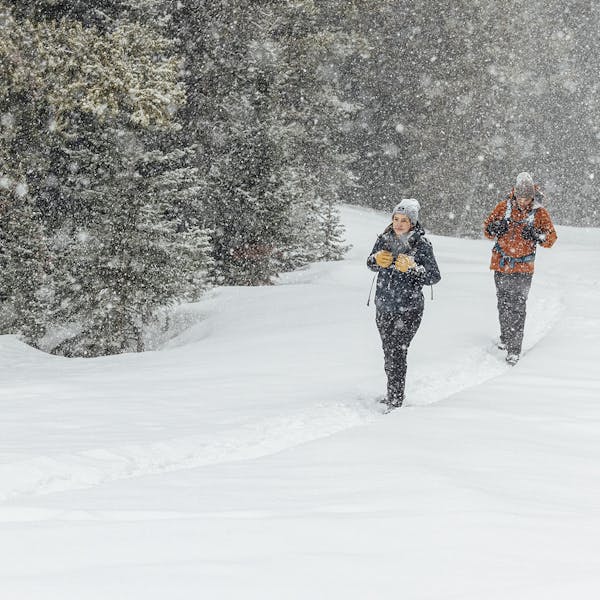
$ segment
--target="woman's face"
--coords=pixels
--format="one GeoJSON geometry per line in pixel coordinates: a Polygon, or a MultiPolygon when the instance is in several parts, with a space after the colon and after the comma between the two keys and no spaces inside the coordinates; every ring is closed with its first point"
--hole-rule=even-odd
{"type": "Polygon", "coordinates": [[[392,223],[394,231],[396,235],[400,235],[408,233],[412,227],[410,219],[404,214],[396,213],[393,217],[392,223]]]}

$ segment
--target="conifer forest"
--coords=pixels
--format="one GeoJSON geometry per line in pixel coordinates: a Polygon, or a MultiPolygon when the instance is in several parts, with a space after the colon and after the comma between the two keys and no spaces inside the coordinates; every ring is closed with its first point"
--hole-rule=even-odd
{"type": "Polygon", "coordinates": [[[317,261],[342,259],[347,247],[337,207],[343,202],[388,211],[404,196],[421,202],[423,224],[431,233],[462,237],[480,237],[482,218],[511,187],[518,171],[530,171],[542,189],[558,224],[600,227],[597,194],[600,175],[599,12],[595,2],[580,0],[456,0],[321,0],[0,0],[0,334],[14,334],[33,346],[63,356],[94,356],[146,350],[145,330],[165,321],[174,305],[196,301],[213,286],[268,285],[280,274],[317,261]]]}

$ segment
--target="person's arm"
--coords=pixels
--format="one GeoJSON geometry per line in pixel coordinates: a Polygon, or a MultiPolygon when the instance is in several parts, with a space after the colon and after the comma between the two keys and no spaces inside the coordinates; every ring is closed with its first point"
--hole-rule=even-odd
{"type": "MultiPolygon", "coordinates": [[[[367,261],[367,267],[371,270],[375,272],[379,272],[387,268],[378,263],[377,257],[376,255],[381,252],[385,252],[384,247],[384,241],[383,236],[379,235],[370,255],[368,256],[367,261]]],[[[388,268],[391,264],[393,259],[392,258],[391,253],[388,252],[389,256],[389,261],[388,268]]],[[[382,263],[386,264],[387,260],[382,263]]],[[[379,261],[381,263],[381,257],[379,261]]]]}
{"type": "MultiPolygon", "coordinates": [[[[415,255],[416,268],[414,270],[414,274],[418,276],[421,285],[433,285],[437,283],[441,280],[441,274],[436,260],[434,254],[432,244],[426,238],[420,238],[418,249],[415,255]]],[[[407,272],[411,273],[412,269],[407,272]]]]}
{"type": "Polygon", "coordinates": [[[507,201],[505,200],[497,205],[484,222],[484,235],[489,239],[493,240],[503,235],[508,231],[509,225],[509,221],[505,218],[505,214],[507,206],[507,201]]]}
{"type": "Polygon", "coordinates": [[[534,222],[534,226],[537,237],[537,243],[545,248],[551,248],[559,237],[556,234],[556,230],[548,212],[545,208],[539,208],[535,216],[534,222]]]}

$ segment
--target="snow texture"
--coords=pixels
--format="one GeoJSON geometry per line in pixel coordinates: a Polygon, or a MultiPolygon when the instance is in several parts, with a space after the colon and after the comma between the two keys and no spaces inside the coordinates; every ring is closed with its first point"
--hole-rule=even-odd
{"type": "Polygon", "coordinates": [[[528,309],[524,355],[516,367],[508,367],[493,342],[497,326],[493,280],[487,268],[491,243],[431,236],[443,275],[432,300],[427,289],[424,321],[410,349],[406,407],[382,416],[375,399],[385,391],[383,361],[372,307],[365,306],[371,278],[364,261],[377,235],[389,221],[389,214],[346,207],[342,213],[353,249],[344,262],[319,263],[281,278],[278,286],[219,289],[186,310],[195,310],[197,322],[155,352],[88,359],[68,359],[39,353],[8,336],[0,337],[2,419],[0,423],[0,576],[3,598],[14,600],[296,599],[319,598],[542,600],[595,597],[600,587],[600,526],[598,465],[600,461],[600,335],[599,230],[561,228],[555,248],[539,251],[528,309]]]}

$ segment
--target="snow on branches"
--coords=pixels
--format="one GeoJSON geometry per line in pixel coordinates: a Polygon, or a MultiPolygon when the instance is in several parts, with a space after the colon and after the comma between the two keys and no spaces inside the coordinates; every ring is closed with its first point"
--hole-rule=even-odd
{"type": "Polygon", "coordinates": [[[0,17],[3,33],[0,39],[1,80],[13,94],[25,93],[32,102],[45,104],[58,123],[72,111],[90,113],[101,119],[120,116],[144,127],[151,126],[166,128],[173,126],[173,115],[185,101],[185,91],[180,78],[181,65],[178,58],[170,55],[170,42],[149,28],[137,23],[120,23],[111,31],[102,34],[95,28],[84,27],[81,23],[65,19],[35,23],[26,19],[18,20],[13,17],[4,3],[0,3],[0,17]]]}

